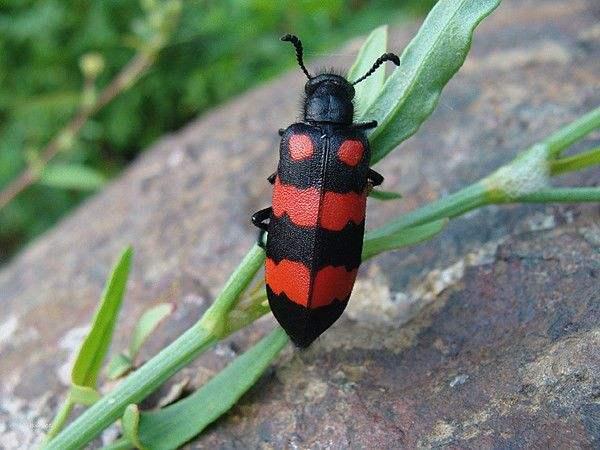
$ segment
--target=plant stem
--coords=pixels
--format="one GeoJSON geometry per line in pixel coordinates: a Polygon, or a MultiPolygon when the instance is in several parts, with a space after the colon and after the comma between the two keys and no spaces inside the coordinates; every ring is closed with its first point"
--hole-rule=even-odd
{"type": "Polygon", "coordinates": [[[562,128],[543,141],[541,142],[548,147],[549,155],[555,157],[568,147],[578,141],[597,128],[600,127],[600,106],[577,119],[570,124],[562,128]]]}
{"type": "Polygon", "coordinates": [[[265,260],[265,254],[264,250],[255,244],[241,262],[237,269],[232,275],[226,283],[220,296],[205,313],[199,322],[204,329],[210,331],[214,336],[223,337],[228,334],[228,325],[227,314],[232,310],[240,296],[248,286],[262,266],[265,260]]]}
{"type": "Polygon", "coordinates": [[[13,199],[29,186],[38,181],[45,166],[57,155],[65,149],[66,143],[71,141],[78,134],[90,117],[109,103],[122,92],[126,90],[134,84],[152,64],[157,54],[149,52],[139,52],[99,95],[95,103],[91,106],[83,106],[70,121],[47,145],[42,151],[40,156],[36,163],[35,167],[28,167],[0,192],[0,210],[10,203],[13,199]]]}
{"type": "Polygon", "coordinates": [[[93,405],[52,440],[48,444],[46,448],[60,450],[82,447],[120,417],[129,404],[141,401],[180,369],[188,364],[224,336],[228,312],[234,307],[236,302],[262,266],[264,259],[264,251],[258,246],[254,245],[227,281],[221,293],[199,321],[173,342],[122,381],[116,388],[93,405]]]}
{"type": "Polygon", "coordinates": [[[537,203],[560,202],[600,202],[600,187],[585,188],[581,187],[579,188],[554,188],[537,192],[519,197],[514,201],[517,203],[537,203]]]}
{"type": "Polygon", "coordinates": [[[166,380],[187,364],[194,360],[196,356],[204,351],[217,341],[216,337],[204,330],[199,324],[195,324],[177,339],[129,376],[111,392],[102,398],[88,409],[79,417],[52,440],[48,444],[46,448],[60,450],[81,448],[119,418],[129,404],[139,402],[161,385],[166,380]]]}
{"type": "Polygon", "coordinates": [[[408,213],[395,220],[390,223],[368,233],[367,236],[370,239],[377,239],[397,232],[400,230],[420,225],[438,220],[444,218],[453,218],[484,205],[490,202],[489,192],[483,184],[478,182],[408,213]]]}

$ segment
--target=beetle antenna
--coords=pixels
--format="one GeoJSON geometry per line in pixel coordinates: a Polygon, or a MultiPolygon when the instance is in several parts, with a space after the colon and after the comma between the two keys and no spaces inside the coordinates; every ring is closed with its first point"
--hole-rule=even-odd
{"type": "Polygon", "coordinates": [[[304,65],[303,58],[303,48],[302,43],[298,37],[291,34],[287,34],[281,37],[281,41],[291,42],[295,46],[297,60],[300,67],[309,80],[313,78],[308,71],[304,65]]]}
{"type": "Polygon", "coordinates": [[[358,83],[362,81],[374,73],[384,62],[388,61],[392,61],[396,66],[400,66],[400,59],[396,54],[392,53],[385,53],[377,59],[369,71],[364,75],[352,83],[352,85],[356,85],[358,83]]]}

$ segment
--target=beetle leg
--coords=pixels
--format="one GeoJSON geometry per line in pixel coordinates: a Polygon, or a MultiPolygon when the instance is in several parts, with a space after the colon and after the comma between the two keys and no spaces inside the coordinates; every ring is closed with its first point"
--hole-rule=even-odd
{"type": "Polygon", "coordinates": [[[280,128],[278,131],[279,136],[283,136],[284,132],[285,134],[285,130],[284,128],[280,128]]]}
{"type": "Polygon", "coordinates": [[[258,234],[257,243],[257,245],[263,249],[264,250],[266,250],[266,241],[267,231],[261,229],[258,234]]]}
{"type": "Polygon", "coordinates": [[[353,124],[352,126],[353,128],[364,129],[371,129],[377,127],[378,124],[377,121],[373,120],[373,121],[362,123],[353,124]]]}
{"type": "Polygon", "coordinates": [[[267,178],[268,182],[273,185],[275,183],[276,175],[277,177],[277,172],[274,172],[267,178]]]}
{"type": "Polygon", "coordinates": [[[251,219],[253,224],[257,227],[264,231],[268,231],[268,223],[264,223],[270,216],[272,212],[272,207],[268,207],[258,211],[252,215],[251,219]]]}
{"type": "Polygon", "coordinates": [[[252,223],[260,229],[258,236],[257,243],[261,248],[265,249],[266,241],[265,236],[268,230],[269,224],[264,222],[270,217],[272,211],[272,207],[268,207],[261,210],[252,215],[252,223]]]}
{"type": "Polygon", "coordinates": [[[367,175],[368,180],[371,182],[372,186],[378,186],[382,184],[384,180],[384,177],[373,169],[369,168],[367,175]]]}

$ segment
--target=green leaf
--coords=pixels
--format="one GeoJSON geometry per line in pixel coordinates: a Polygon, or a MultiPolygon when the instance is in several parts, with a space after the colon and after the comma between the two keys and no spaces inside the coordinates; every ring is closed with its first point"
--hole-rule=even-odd
{"type": "Polygon", "coordinates": [[[366,260],[383,252],[416,244],[429,239],[439,233],[445,227],[449,220],[445,218],[439,220],[421,225],[403,229],[387,235],[373,237],[369,237],[369,234],[373,235],[375,233],[367,233],[364,244],[362,259],[366,260]]]}
{"type": "Polygon", "coordinates": [[[383,201],[394,200],[402,198],[402,195],[399,193],[391,191],[387,191],[375,189],[374,189],[369,193],[369,197],[379,200],[383,201]]]}
{"type": "Polygon", "coordinates": [[[105,184],[106,178],[99,172],[87,166],[71,164],[52,164],[45,167],[40,176],[39,183],[52,187],[63,189],[90,190],[97,190],[105,184]]]}
{"type": "Polygon", "coordinates": [[[134,404],[130,404],[125,410],[124,414],[121,421],[123,434],[126,439],[137,449],[144,450],[145,448],[139,440],[139,429],[140,415],[139,408],[134,404]]]}
{"type": "Polygon", "coordinates": [[[128,372],[134,367],[134,362],[140,349],[144,343],[160,323],[164,319],[173,312],[175,306],[171,303],[161,303],[147,310],[141,317],[137,323],[128,349],[114,356],[108,364],[107,375],[109,379],[116,379],[121,377],[128,372]]]}
{"type": "Polygon", "coordinates": [[[551,175],[558,175],[569,172],[582,170],[592,166],[600,164],[600,147],[595,148],[572,156],[566,157],[551,161],[551,175]]]}
{"type": "Polygon", "coordinates": [[[119,378],[126,374],[133,369],[133,361],[127,355],[123,353],[119,353],[112,358],[109,363],[106,370],[106,375],[110,380],[114,380],[119,378]]]}
{"type": "Polygon", "coordinates": [[[412,135],[433,111],[443,88],[461,66],[470,48],[473,32],[477,25],[498,6],[501,0],[440,0],[430,12],[417,34],[406,48],[401,56],[400,65],[387,80],[378,97],[361,117],[360,121],[378,120],[379,126],[370,133],[370,140],[373,150],[372,163],[379,161],[400,143],[412,135]]]}
{"type": "Polygon", "coordinates": [[[89,406],[93,404],[100,399],[100,394],[95,389],[86,386],[72,385],[70,389],[70,398],[73,403],[89,406]]]}
{"type": "Polygon", "coordinates": [[[174,304],[170,303],[161,303],[147,310],[141,317],[136,325],[130,345],[128,354],[131,359],[134,360],[143,344],[161,322],[174,311],[174,304]]]}
{"type": "MultiPolygon", "coordinates": [[[[354,63],[348,72],[347,79],[353,81],[359,78],[369,70],[379,56],[386,52],[387,44],[388,27],[385,25],[377,28],[371,32],[362,46],[354,63]]],[[[365,112],[380,92],[385,82],[385,70],[379,69],[369,77],[355,86],[355,92],[354,103],[357,116],[365,112]]]]}
{"type": "Polygon", "coordinates": [[[154,450],[171,449],[177,448],[198,434],[219,417],[230,409],[247,390],[254,384],[289,341],[287,336],[281,328],[277,328],[238,358],[193,394],[161,410],[146,412],[142,412],[139,423],[139,441],[147,447],[154,450]]]}
{"type": "Polygon", "coordinates": [[[101,301],[93,320],[92,328],[82,344],[73,367],[71,376],[73,384],[80,386],[95,388],[100,369],[109,347],[117,318],[125,291],[130,268],[133,250],[128,246],[121,254],[110,275],[105,286],[101,301]]]}

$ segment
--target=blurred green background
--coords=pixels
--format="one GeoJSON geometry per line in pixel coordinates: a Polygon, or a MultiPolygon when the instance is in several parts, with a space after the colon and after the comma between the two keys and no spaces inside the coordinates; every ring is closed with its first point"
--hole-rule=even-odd
{"type": "MultiPolygon", "coordinates": [[[[172,31],[154,64],[140,80],[91,118],[72,142],[53,162],[88,168],[88,172],[79,172],[80,187],[71,175],[71,188],[57,187],[61,183],[33,184],[0,211],[0,263],[5,262],[32,238],[46,230],[100,185],[101,178],[109,179],[117,174],[142,151],[163,134],[177,129],[205,110],[295,65],[292,50],[277,39],[283,34],[291,31],[303,38],[308,59],[340,44],[351,36],[363,34],[384,23],[394,23],[409,17],[426,13],[435,0],[284,0],[189,0],[181,3],[181,13],[168,19],[172,31]]],[[[35,164],[38,153],[66,124],[82,105],[85,79],[80,68],[82,57],[91,52],[102,56],[103,67],[94,82],[98,90],[107,85],[137,52],[144,51],[157,20],[155,11],[162,3],[157,0],[127,1],[116,0],[4,0],[0,6],[0,192],[30,164],[35,164]]]]}

